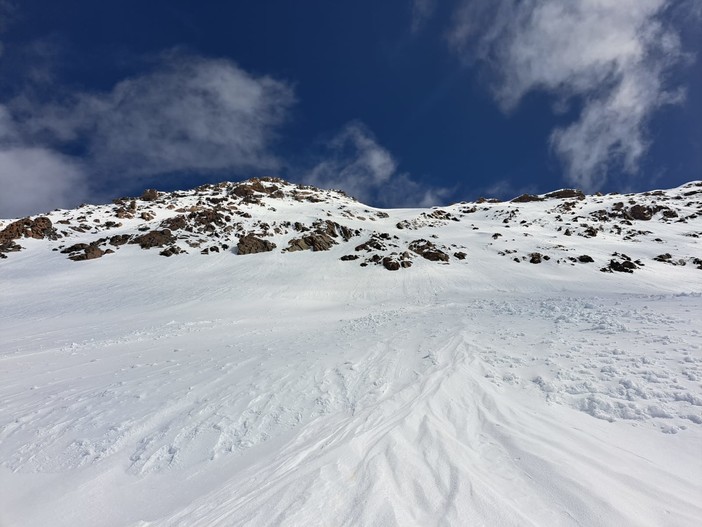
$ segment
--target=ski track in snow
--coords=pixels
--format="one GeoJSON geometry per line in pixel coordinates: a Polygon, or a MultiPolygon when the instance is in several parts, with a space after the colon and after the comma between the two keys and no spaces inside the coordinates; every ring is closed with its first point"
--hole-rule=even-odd
{"type": "MultiPolygon", "coordinates": [[[[83,485],[118,468],[126,497],[149,487],[150,477],[176,478],[172,495],[161,496],[139,513],[147,525],[409,525],[458,524],[470,519],[492,525],[694,525],[701,514],[699,460],[682,457],[688,471],[671,470],[654,455],[656,449],[629,449],[625,440],[643,435],[653,446],[689,440],[689,456],[700,444],[702,421],[699,296],[562,297],[533,295],[510,298],[455,298],[430,304],[379,305],[366,309],[304,313],[260,319],[220,318],[193,321],[173,320],[107,337],[97,338],[89,324],[82,328],[84,339],[54,348],[38,342],[55,340],[58,328],[15,341],[1,357],[3,411],[0,434],[5,484],[16,474],[58,474],[83,485]]],[[[47,507],[27,512],[26,525],[40,525],[61,510],[57,525],[91,525],[84,496],[70,487],[53,503],[47,490],[47,507]]],[[[139,524],[127,508],[104,525],[139,524]]],[[[17,497],[20,505],[38,496],[17,497]]]]}

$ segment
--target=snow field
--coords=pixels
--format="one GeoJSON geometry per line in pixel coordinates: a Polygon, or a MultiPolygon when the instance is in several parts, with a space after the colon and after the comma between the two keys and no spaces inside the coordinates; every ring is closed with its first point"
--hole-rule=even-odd
{"type": "Polygon", "coordinates": [[[34,291],[28,286],[44,268],[30,258],[8,267],[18,287],[0,300],[6,324],[0,358],[0,449],[1,525],[9,525],[464,525],[696,525],[702,514],[699,497],[702,486],[702,420],[700,294],[667,292],[634,281],[619,290],[566,291],[537,273],[526,283],[516,277],[500,282],[512,292],[491,291],[485,283],[447,267],[418,265],[403,275],[334,265],[332,253],[324,273],[304,261],[318,256],[302,254],[271,259],[214,257],[194,269],[186,263],[161,267],[150,257],[133,258],[128,269],[109,259],[77,272],[74,262],[57,261],[34,291]]]}

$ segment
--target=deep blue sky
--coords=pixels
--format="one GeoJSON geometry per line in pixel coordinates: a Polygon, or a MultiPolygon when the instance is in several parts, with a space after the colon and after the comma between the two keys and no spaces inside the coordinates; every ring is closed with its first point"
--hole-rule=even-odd
{"type": "MultiPolygon", "coordinates": [[[[583,186],[567,176],[567,164],[548,142],[553,130],[577,122],[587,103],[599,96],[591,89],[543,89],[536,79],[513,108],[506,109],[494,92],[511,61],[496,68],[493,62],[500,61],[499,42],[483,55],[478,52],[480,33],[458,46],[454,37],[462,2],[424,3],[432,7],[420,21],[412,2],[395,0],[315,1],[219,1],[151,0],[147,1],[23,0],[8,11],[1,39],[5,49],[0,61],[0,96],[19,122],[28,113],[76,94],[108,94],[119,81],[149,74],[164,52],[192,55],[205,59],[227,59],[253,77],[268,76],[289,86],[296,102],[288,104],[285,120],[277,126],[265,149],[280,162],[275,169],[202,170],[187,164],[165,174],[144,174],[117,184],[113,178],[90,177],[94,196],[137,192],[149,184],[165,189],[268,173],[298,180],[329,152],[328,143],[351,123],[361,123],[366,134],[396,162],[395,174],[402,174],[423,189],[444,188],[440,201],[468,199],[487,193],[510,195],[525,191],[543,192],[566,186],[583,186]],[[564,111],[554,111],[563,98],[569,101],[564,111]]],[[[661,22],[681,40],[680,59],[671,61],[659,76],[666,90],[686,89],[686,101],[645,111],[639,122],[647,147],[628,174],[614,156],[598,170],[598,183],[589,190],[635,190],[674,186],[702,177],[702,70],[699,59],[689,53],[701,50],[697,18],[670,8],[643,20],[661,22]]],[[[20,141],[80,159],[85,154],[81,139],[63,143],[26,133],[20,141]]],[[[366,198],[380,203],[377,195],[394,190],[379,184],[366,198]]],[[[333,167],[354,161],[343,157],[333,167]]],[[[655,41],[646,52],[655,55],[655,41]]],[[[487,17],[483,23],[488,27],[495,19],[487,17]]],[[[418,200],[412,193],[404,201],[418,200]]]]}

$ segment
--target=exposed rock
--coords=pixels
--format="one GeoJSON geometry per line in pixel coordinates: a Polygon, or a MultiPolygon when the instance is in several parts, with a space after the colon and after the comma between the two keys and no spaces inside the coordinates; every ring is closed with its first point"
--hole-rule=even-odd
{"type": "Polygon", "coordinates": [[[169,218],[161,222],[161,227],[166,228],[173,231],[176,230],[181,230],[187,228],[187,220],[185,216],[181,214],[170,218],[169,218]]]}
{"type": "Polygon", "coordinates": [[[293,252],[303,250],[324,251],[328,250],[337,243],[336,241],[327,234],[320,232],[315,232],[301,238],[291,240],[287,249],[285,250],[288,252],[293,252]]]}
{"type": "Polygon", "coordinates": [[[126,244],[129,240],[131,238],[130,235],[124,234],[122,235],[116,235],[111,237],[109,241],[110,245],[116,246],[120,246],[126,244]]]}
{"type": "Polygon", "coordinates": [[[668,253],[666,253],[656,256],[658,257],[652,258],[656,261],[657,261],[665,263],[669,263],[672,257],[672,255],[668,253]]]}
{"type": "Polygon", "coordinates": [[[341,236],[346,241],[353,237],[358,236],[361,232],[358,230],[354,230],[335,222],[326,219],[325,221],[314,224],[315,229],[318,234],[324,234],[333,237],[341,236]]]}
{"type": "Polygon", "coordinates": [[[340,258],[341,261],[350,261],[357,260],[359,257],[359,255],[351,254],[347,255],[345,255],[340,258]]]}
{"type": "Polygon", "coordinates": [[[159,253],[161,256],[170,257],[170,256],[180,254],[184,252],[181,248],[176,245],[172,245],[159,253]]]}
{"type": "Polygon", "coordinates": [[[627,210],[627,216],[631,219],[636,220],[647,221],[651,220],[653,214],[653,210],[649,207],[644,206],[640,205],[634,205],[627,210]]]}
{"type": "Polygon", "coordinates": [[[578,257],[578,261],[581,263],[593,263],[594,261],[594,259],[588,255],[582,255],[578,257]]]}
{"type": "Polygon", "coordinates": [[[175,240],[175,239],[170,230],[166,229],[156,230],[148,232],[144,234],[133,238],[127,243],[132,244],[138,244],[143,249],[148,249],[154,247],[161,247],[172,244],[175,240]]]}
{"type": "Polygon", "coordinates": [[[285,250],[287,252],[295,252],[299,251],[310,250],[311,246],[301,238],[291,239],[288,246],[285,250]]]}
{"type": "Polygon", "coordinates": [[[521,203],[530,202],[543,201],[544,199],[539,196],[530,194],[523,194],[511,200],[512,203],[521,203]]]}
{"type": "Polygon", "coordinates": [[[602,272],[613,272],[632,273],[637,267],[633,262],[629,261],[625,261],[621,262],[614,259],[611,259],[607,267],[601,269],[602,272]]]}
{"type": "Polygon", "coordinates": [[[276,248],[276,244],[272,242],[258,238],[252,235],[247,235],[240,238],[236,248],[239,255],[262,253],[263,252],[269,252],[276,248]]]}
{"type": "Polygon", "coordinates": [[[557,191],[546,194],[545,197],[551,199],[568,199],[575,198],[581,200],[586,198],[585,194],[581,190],[575,189],[564,189],[557,191]]]}
{"type": "Polygon", "coordinates": [[[85,243],[77,243],[61,250],[60,252],[64,254],[69,254],[75,252],[81,251],[87,248],[89,245],[85,243]]]}
{"type": "Polygon", "coordinates": [[[17,252],[22,250],[22,246],[11,240],[4,242],[0,243],[0,254],[10,252],[17,252]]]}
{"type": "MultiPolygon", "coordinates": [[[[95,259],[102,257],[106,252],[99,248],[98,244],[77,244],[68,249],[72,249],[79,246],[85,246],[80,249],[83,251],[82,254],[73,254],[69,256],[69,259],[75,261],[83,261],[95,259]]],[[[70,252],[67,250],[62,250],[63,253],[70,252]]]]}
{"type": "Polygon", "coordinates": [[[400,262],[390,257],[385,257],[382,261],[384,268],[391,271],[395,271],[400,269],[400,262]]]}
{"type": "Polygon", "coordinates": [[[468,255],[464,252],[456,252],[455,254],[454,252],[454,257],[460,260],[464,260],[467,256],[468,255]]]}
{"type": "Polygon", "coordinates": [[[409,244],[408,248],[412,251],[418,254],[424,258],[431,261],[435,261],[448,262],[449,256],[438,248],[431,242],[423,239],[413,241],[409,244]]]}
{"type": "Polygon", "coordinates": [[[32,220],[30,217],[23,218],[11,223],[0,232],[0,244],[13,240],[25,237],[25,238],[42,239],[46,238],[56,240],[59,236],[50,219],[46,217],[40,216],[32,220]]]}
{"type": "Polygon", "coordinates": [[[159,195],[158,191],[154,189],[146,189],[140,198],[143,201],[154,201],[158,199],[159,195]]]}
{"type": "Polygon", "coordinates": [[[387,248],[378,234],[373,234],[369,240],[355,247],[355,251],[373,251],[371,250],[383,251],[387,248]]]}

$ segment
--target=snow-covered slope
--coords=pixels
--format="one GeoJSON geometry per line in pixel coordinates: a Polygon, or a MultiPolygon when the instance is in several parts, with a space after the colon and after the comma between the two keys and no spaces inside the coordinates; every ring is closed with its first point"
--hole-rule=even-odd
{"type": "Polygon", "coordinates": [[[431,210],[379,210],[337,193],[296,186],[279,180],[259,180],[170,194],[157,193],[19,220],[0,220],[0,298],[0,526],[397,525],[698,525],[702,519],[702,261],[702,183],[637,195],[584,196],[569,191],[504,203],[463,203],[431,210]]]}

